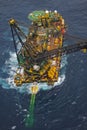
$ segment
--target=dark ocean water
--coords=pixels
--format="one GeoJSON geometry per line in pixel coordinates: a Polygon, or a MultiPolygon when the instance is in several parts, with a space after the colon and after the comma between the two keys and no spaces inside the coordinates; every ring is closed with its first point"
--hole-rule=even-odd
{"type": "MultiPolygon", "coordinates": [[[[84,54],[80,52],[78,52],[74,54],[69,55],[67,60],[68,64],[66,66],[65,80],[62,83],[62,84],[49,91],[41,91],[37,94],[36,98],[35,111],[35,122],[33,127],[31,128],[26,128],[23,120],[25,119],[26,111],[28,108],[29,103],[30,99],[30,95],[29,95],[25,93],[21,93],[14,89],[7,89],[5,88],[9,86],[5,83],[4,79],[5,79],[10,76],[9,75],[9,67],[12,67],[10,66],[6,67],[6,61],[10,60],[9,59],[13,53],[14,52],[14,48],[12,43],[10,29],[8,22],[9,19],[13,17],[14,18],[20,21],[22,21],[28,24],[30,24],[30,22],[27,18],[28,13],[29,13],[35,10],[45,9],[52,10],[58,10],[59,13],[62,14],[68,26],[68,31],[67,29],[68,34],[74,35],[83,38],[87,39],[87,0],[72,0],[74,1],[66,0],[32,0],[13,0],[15,1],[9,0],[0,0],[0,130],[13,130],[11,129],[20,130],[74,130],[87,130],[87,54],[84,54]]],[[[73,43],[71,39],[69,43],[69,44],[73,43]]]]}

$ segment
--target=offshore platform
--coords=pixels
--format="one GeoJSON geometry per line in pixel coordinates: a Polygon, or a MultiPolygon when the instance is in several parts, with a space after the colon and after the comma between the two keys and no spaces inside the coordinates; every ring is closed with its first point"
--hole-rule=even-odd
{"type": "Polygon", "coordinates": [[[16,20],[12,19],[9,21],[11,29],[14,45],[16,53],[19,66],[17,69],[16,74],[14,77],[14,83],[18,86],[20,86],[25,83],[31,83],[33,82],[35,84],[39,82],[44,83],[42,82],[46,82],[49,86],[49,84],[53,85],[58,79],[60,69],[61,57],[62,55],[67,54],[78,51],[82,49],[84,49],[84,52],[86,52],[87,44],[87,42],[80,42],[76,44],[63,47],[64,37],[65,32],[66,34],[66,26],[63,18],[62,17],[56,10],[52,12],[47,10],[45,11],[41,10],[43,11],[35,11],[29,14],[28,17],[32,22],[31,26],[29,28],[29,32],[27,36],[25,34],[21,29],[19,26],[19,24],[16,20]],[[19,51],[17,47],[19,42],[21,43],[21,47],[19,51]]]}
{"type": "MultiPolygon", "coordinates": [[[[61,58],[62,55],[67,54],[78,51],[83,50],[83,52],[87,52],[87,41],[83,41],[79,42],[76,44],[69,45],[67,46],[63,46],[64,41],[64,37],[66,33],[66,26],[65,22],[63,18],[57,11],[58,10],[52,11],[45,10],[41,10],[39,11],[35,11],[29,14],[28,17],[32,22],[29,28],[29,30],[28,35],[25,35],[25,34],[20,27],[20,24],[14,19],[10,19],[9,22],[11,29],[15,50],[17,57],[19,67],[17,69],[16,73],[14,77],[14,82],[16,85],[17,86],[22,86],[22,84],[29,83],[33,83],[33,86],[31,86],[31,92],[33,95],[33,97],[31,98],[35,99],[35,96],[34,96],[38,91],[38,87],[37,83],[46,83],[49,85],[54,85],[54,83],[58,81],[59,74],[60,70],[61,58]],[[21,44],[21,48],[19,50],[18,47],[19,43],[21,44]]],[[[33,110],[31,110],[31,113],[33,113],[33,110]]]]}

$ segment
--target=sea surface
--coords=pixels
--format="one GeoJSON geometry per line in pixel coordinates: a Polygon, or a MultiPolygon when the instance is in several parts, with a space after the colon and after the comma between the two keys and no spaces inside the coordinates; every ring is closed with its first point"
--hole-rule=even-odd
{"type": "MultiPolygon", "coordinates": [[[[16,88],[13,82],[13,76],[15,73],[16,67],[18,66],[14,48],[11,35],[10,27],[8,22],[11,17],[25,24],[30,25],[31,22],[27,19],[28,14],[35,10],[57,10],[64,18],[67,25],[67,34],[65,38],[65,44],[68,45],[76,43],[85,39],[87,39],[87,0],[32,0],[0,0],[0,130],[87,130],[87,54],[81,53],[83,52],[78,52],[62,57],[61,69],[60,73],[59,80],[56,87],[50,89],[46,86],[41,84],[43,89],[40,88],[39,92],[36,96],[34,112],[34,125],[30,128],[25,127],[25,117],[26,117],[30,101],[30,94],[28,88],[29,85],[25,86],[22,86],[22,88],[16,88]],[[75,37],[70,38],[69,35],[73,36],[75,37]],[[24,89],[26,86],[26,90],[24,89]]],[[[23,29],[27,34],[28,28],[24,27],[23,29]]]]}

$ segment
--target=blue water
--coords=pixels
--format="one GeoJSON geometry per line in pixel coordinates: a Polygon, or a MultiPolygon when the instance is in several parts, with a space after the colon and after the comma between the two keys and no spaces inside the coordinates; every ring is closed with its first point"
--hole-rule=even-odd
{"type": "MultiPolygon", "coordinates": [[[[66,0],[60,0],[62,1],[54,0],[49,0],[51,1],[46,0],[40,1],[42,0],[31,0],[33,1],[27,0],[26,1],[20,0],[16,0],[14,1],[10,0],[4,1],[0,0],[0,56],[0,110],[0,130],[13,130],[11,129],[20,130],[39,130],[43,129],[50,130],[87,130],[87,74],[87,54],[84,54],[80,52],[78,52],[74,54],[69,55],[67,59],[63,59],[62,61],[62,65],[64,64],[65,69],[60,73],[65,77],[61,77],[62,81],[58,86],[53,88],[53,89],[45,91],[40,90],[38,94],[37,93],[35,108],[35,123],[33,127],[31,128],[26,128],[24,122],[25,116],[26,116],[29,103],[30,99],[30,96],[25,89],[15,89],[15,87],[12,80],[14,78],[12,77],[15,72],[15,67],[17,63],[14,51],[14,47],[12,42],[10,28],[8,22],[9,19],[13,17],[19,21],[22,21],[28,24],[30,24],[30,22],[27,18],[28,14],[34,10],[44,9],[53,10],[57,9],[59,13],[62,14],[65,20],[68,27],[67,31],[69,34],[78,36],[78,37],[87,39],[87,0],[72,0],[74,1],[66,0]]],[[[75,42],[75,41],[70,40],[66,43],[69,44],[75,42]]]]}

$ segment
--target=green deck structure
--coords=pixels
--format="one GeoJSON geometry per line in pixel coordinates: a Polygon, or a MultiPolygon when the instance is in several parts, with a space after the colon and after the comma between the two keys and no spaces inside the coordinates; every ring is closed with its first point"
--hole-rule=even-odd
{"type": "Polygon", "coordinates": [[[33,21],[36,21],[40,19],[38,17],[46,14],[45,13],[45,12],[41,10],[39,11],[34,11],[28,15],[28,18],[33,21]]]}

